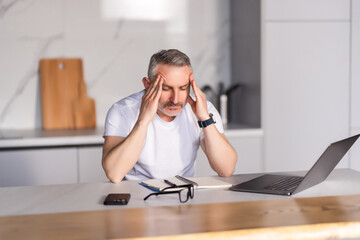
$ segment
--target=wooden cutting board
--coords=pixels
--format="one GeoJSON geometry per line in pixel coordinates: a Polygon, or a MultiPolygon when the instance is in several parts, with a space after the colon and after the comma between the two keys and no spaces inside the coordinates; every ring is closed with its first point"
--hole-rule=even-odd
{"type": "Polygon", "coordinates": [[[43,127],[45,130],[62,129],[95,128],[96,124],[95,103],[93,99],[88,98],[86,92],[86,87],[83,76],[83,71],[82,60],[78,58],[74,59],[55,58],[57,59],[40,59],[40,66],[41,91],[42,107],[42,113],[43,127]]]}
{"type": "Polygon", "coordinates": [[[75,128],[92,128],[96,127],[95,105],[95,101],[87,96],[86,85],[84,81],[81,81],[79,85],[79,96],[73,100],[72,105],[74,118],[75,128]]]}

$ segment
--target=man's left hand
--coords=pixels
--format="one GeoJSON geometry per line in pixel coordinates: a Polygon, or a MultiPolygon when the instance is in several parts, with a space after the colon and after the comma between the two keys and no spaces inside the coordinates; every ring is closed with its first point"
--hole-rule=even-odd
{"type": "Polygon", "coordinates": [[[199,119],[197,120],[203,121],[207,120],[209,117],[208,109],[206,100],[206,96],[200,89],[195,82],[193,75],[192,73],[190,76],[190,82],[194,92],[196,99],[196,101],[193,100],[191,96],[190,95],[188,101],[191,106],[193,111],[197,117],[199,119]]]}

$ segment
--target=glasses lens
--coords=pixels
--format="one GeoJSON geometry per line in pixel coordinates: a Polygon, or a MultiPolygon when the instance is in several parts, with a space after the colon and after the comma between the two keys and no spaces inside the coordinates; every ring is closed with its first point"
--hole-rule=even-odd
{"type": "Polygon", "coordinates": [[[180,202],[184,203],[184,202],[188,201],[189,197],[189,192],[188,188],[184,189],[183,189],[179,191],[179,194],[180,202]]]}

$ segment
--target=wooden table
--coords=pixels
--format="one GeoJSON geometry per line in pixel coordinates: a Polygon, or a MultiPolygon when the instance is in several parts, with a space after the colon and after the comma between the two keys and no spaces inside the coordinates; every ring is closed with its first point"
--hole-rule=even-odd
{"type": "MultiPolygon", "coordinates": [[[[130,238],[169,239],[259,239],[265,236],[274,239],[311,239],[360,237],[360,191],[359,187],[360,179],[360,173],[352,170],[335,170],[326,181],[310,189],[290,197],[233,192],[222,189],[208,190],[199,190],[195,192],[195,198],[186,204],[180,204],[171,197],[157,198],[149,202],[145,202],[141,199],[149,192],[142,187],[136,188],[136,182],[131,181],[118,184],[102,183],[83,185],[78,185],[14,188],[0,189],[0,206],[13,199],[14,206],[10,203],[0,209],[0,239],[126,239],[130,238]],[[132,198],[128,206],[124,207],[118,206],[107,208],[101,204],[103,196],[102,191],[107,192],[108,188],[103,186],[107,186],[121,190],[129,190],[126,186],[132,186],[132,198]],[[43,199],[43,208],[39,207],[42,201],[31,197],[31,203],[26,203],[28,208],[34,208],[34,212],[29,211],[24,213],[18,212],[15,199],[22,197],[21,192],[27,189],[41,195],[38,199],[43,199]],[[44,210],[50,206],[47,201],[54,203],[50,195],[55,194],[51,189],[59,190],[61,187],[78,190],[62,192],[60,201],[68,211],[63,211],[60,207],[51,213],[44,210]],[[88,199],[83,189],[90,186],[96,186],[93,190],[99,198],[95,199],[91,194],[88,199]],[[216,201],[217,197],[206,200],[211,195],[223,195],[224,201],[216,201]],[[78,211],[69,210],[65,205],[72,203],[77,207],[78,211]],[[47,199],[42,195],[38,188],[48,190],[49,194],[47,199]],[[88,208],[80,208],[81,200],[88,208]],[[5,207],[13,208],[13,212],[5,211],[5,207]],[[83,199],[79,198],[76,192],[83,194],[83,199]],[[326,196],[324,191],[328,191],[330,196],[326,196]],[[89,206],[89,202],[97,203],[89,206]]],[[[249,178],[250,175],[233,176],[227,181],[236,181],[240,178],[249,178]]],[[[27,202],[25,197],[22,202],[27,202]]]]}

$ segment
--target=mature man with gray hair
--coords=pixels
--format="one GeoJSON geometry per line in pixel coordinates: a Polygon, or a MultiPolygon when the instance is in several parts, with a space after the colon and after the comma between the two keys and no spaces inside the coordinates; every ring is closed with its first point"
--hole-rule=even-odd
{"type": "Polygon", "coordinates": [[[212,168],[219,176],[228,177],[234,172],[237,159],[237,153],[225,137],[220,115],[213,105],[206,100],[206,96],[199,88],[195,82],[190,61],[187,55],[175,49],[157,51],[151,58],[148,70],[148,76],[142,79],[145,89],[140,92],[131,95],[115,103],[110,109],[107,115],[105,125],[102,165],[108,178],[113,182],[119,182],[124,178],[130,180],[141,180],[153,178],[166,178],[178,175],[190,178],[194,173],[194,165],[199,145],[205,153],[212,168]],[[192,87],[196,100],[190,96],[190,87],[192,87]]]}

